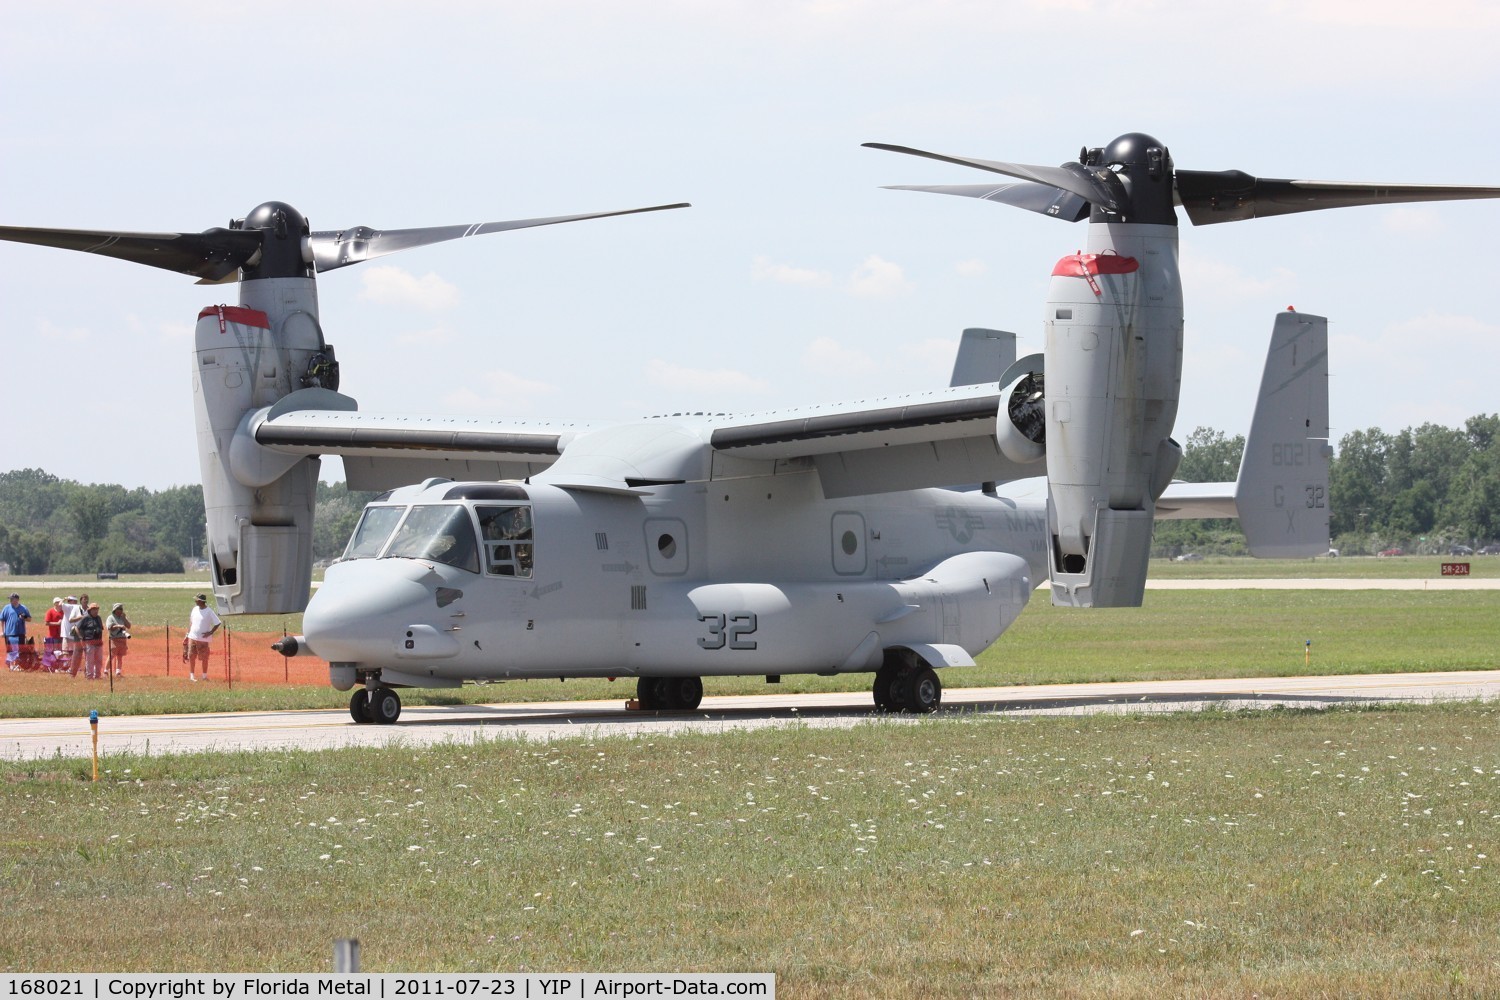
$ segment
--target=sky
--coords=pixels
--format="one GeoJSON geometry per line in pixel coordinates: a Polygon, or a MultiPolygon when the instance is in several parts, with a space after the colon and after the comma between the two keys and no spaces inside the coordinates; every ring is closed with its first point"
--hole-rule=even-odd
{"type": "MultiPolygon", "coordinates": [[[[689,201],[693,208],[498,234],[411,251],[330,273],[318,281],[322,324],[342,363],[342,389],[368,411],[611,420],[682,411],[748,412],[943,387],[963,327],[1014,330],[1022,354],[1042,350],[1042,312],[1052,263],[1083,246],[1086,227],[974,200],[881,189],[885,184],[979,183],[993,175],[861,147],[872,140],[973,157],[1056,165],[1128,131],[1149,132],[1169,146],[1178,167],[1326,180],[1500,185],[1500,134],[1494,127],[1500,7],[1478,0],[1191,3],[1100,0],[727,0],[355,2],[223,4],[65,1],[0,6],[0,225],[194,232],[228,223],[268,199],[293,203],[317,229],[414,227],[559,215],[689,201]]],[[[1500,225],[1500,201],[1330,211],[1196,228],[1180,218],[1187,330],[1178,440],[1198,427],[1245,433],[1274,314],[1287,306],[1330,317],[1332,434],[1462,421],[1500,409],[1500,332],[1486,247],[1500,225]]],[[[0,468],[41,468],[62,478],[157,488],[198,481],[190,380],[193,325],[200,307],[234,300],[236,289],[91,255],[0,242],[0,322],[8,435],[0,468]]]]}

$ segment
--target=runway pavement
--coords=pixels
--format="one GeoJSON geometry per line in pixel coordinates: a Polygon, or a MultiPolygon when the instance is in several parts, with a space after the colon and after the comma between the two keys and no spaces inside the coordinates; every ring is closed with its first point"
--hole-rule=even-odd
{"type": "MultiPolygon", "coordinates": [[[[352,746],[414,745],[499,739],[551,740],[600,736],[651,736],[691,731],[718,732],[783,726],[846,727],[864,724],[915,725],[930,717],[876,715],[868,693],[711,697],[695,712],[628,712],[621,701],[564,702],[427,707],[407,707],[396,726],[356,725],[345,710],[104,717],[99,724],[100,755],[284,749],[316,750],[352,746]]],[[[1206,708],[1327,707],[1340,704],[1423,703],[1436,700],[1500,699],[1500,670],[1401,674],[1144,682],[953,689],[944,692],[943,715],[975,714],[1013,716],[1186,711],[1206,708]]],[[[86,718],[0,719],[0,758],[16,760],[90,756],[91,736],[86,718]]]]}

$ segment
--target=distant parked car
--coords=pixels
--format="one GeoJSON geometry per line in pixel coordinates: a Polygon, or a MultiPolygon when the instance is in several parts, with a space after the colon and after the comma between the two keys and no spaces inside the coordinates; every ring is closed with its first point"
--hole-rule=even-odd
{"type": "Polygon", "coordinates": [[[1402,556],[1404,553],[1400,547],[1393,547],[1380,551],[1378,554],[1379,557],[1389,557],[1402,556]]]}
{"type": "Polygon", "coordinates": [[[1449,547],[1448,552],[1449,556],[1469,556],[1474,554],[1474,549],[1468,546],[1460,544],[1454,544],[1449,547]]]}
{"type": "Polygon", "coordinates": [[[1493,543],[1482,547],[1478,550],[1478,554],[1483,555],[1500,555],[1500,543],[1493,543]]]}
{"type": "Polygon", "coordinates": [[[1201,554],[1195,553],[1185,553],[1175,557],[1174,561],[1181,562],[1201,561],[1203,557],[1201,554]]]}
{"type": "Polygon", "coordinates": [[[1337,548],[1330,548],[1325,554],[1325,558],[1339,558],[1339,552],[1337,548]]]}

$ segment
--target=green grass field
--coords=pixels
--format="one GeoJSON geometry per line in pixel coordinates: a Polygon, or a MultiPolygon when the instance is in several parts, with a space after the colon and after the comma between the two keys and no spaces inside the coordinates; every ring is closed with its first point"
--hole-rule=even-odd
{"type": "MultiPolygon", "coordinates": [[[[500,742],[298,753],[109,756],[95,785],[84,762],[56,758],[0,764],[0,970],[326,971],[334,937],[360,937],[365,969],[400,971],[775,971],[780,997],[1487,996],[1500,994],[1500,898],[1490,864],[1500,846],[1500,706],[1470,704],[1399,708],[1054,718],[943,717],[813,730],[560,741],[542,746],[500,742]]],[[[1077,613],[1051,607],[1044,594],[975,667],[944,671],[948,686],[1301,673],[1309,637],[1312,673],[1500,668],[1500,591],[1148,591],[1144,608],[1077,613]]],[[[346,702],[329,688],[188,687],[175,678],[123,684],[112,697],[59,677],[0,675],[4,714],[216,710],[346,702]]],[[[549,681],[472,687],[407,700],[627,697],[630,686],[549,681]]],[[[140,591],[133,613],[176,622],[182,592],[140,591]]],[[[788,678],[781,690],[866,689],[868,677],[788,678]]],[[[767,690],[761,678],[710,681],[710,693],[767,690]]]]}
{"type": "Polygon", "coordinates": [[[358,936],[368,971],[775,971],[780,997],[1493,996],[1500,992],[1500,893],[1492,860],[1500,856],[1500,709],[1490,704],[1418,708],[1083,718],[927,718],[918,723],[722,734],[288,753],[107,758],[101,782],[89,783],[86,762],[56,760],[0,765],[5,848],[0,854],[0,967],[8,970],[327,971],[334,937],[358,936]]]}
{"type": "MultiPolygon", "coordinates": [[[[199,589],[212,595],[208,581],[189,581],[183,577],[173,577],[158,582],[192,583],[198,585],[167,588],[132,586],[132,582],[99,581],[82,588],[62,589],[56,581],[7,581],[0,585],[18,593],[34,617],[30,634],[42,634],[42,619],[54,596],[78,596],[82,592],[88,592],[91,602],[100,604],[102,615],[107,616],[114,602],[126,604],[126,612],[135,626],[168,626],[185,629],[194,603],[193,596],[199,589]]],[[[300,631],[301,613],[284,615],[257,615],[235,616],[226,620],[234,629],[246,631],[300,631]]]]}

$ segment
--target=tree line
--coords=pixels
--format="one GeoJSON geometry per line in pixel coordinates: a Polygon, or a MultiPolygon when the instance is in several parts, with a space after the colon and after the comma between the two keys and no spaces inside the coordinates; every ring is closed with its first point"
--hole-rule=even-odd
{"type": "MultiPolygon", "coordinates": [[[[0,472],[0,559],[17,575],[176,573],[206,556],[204,501],[201,485],[176,486],[159,491],[108,484],[84,484],[60,478],[37,468],[0,472]]],[[[375,494],[347,490],[344,484],[319,483],[315,515],[314,558],[331,560],[341,553],[363,507],[375,494]]]]}
{"type": "MultiPolygon", "coordinates": [[[[1334,547],[1345,555],[1374,554],[1397,546],[1411,553],[1439,554],[1455,545],[1482,546],[1500,539],[1500,413],[1470,417],[1460,429],[1430,423],[1389,434],[1377,428],[1351,432],[1340,439],[1330,469],[1330,527],[1334,547]]],[[[1235,480],[1245,443],[1244,435],[1228,437],[1221,431],[1199,427],[1188,436],[1177,478],[1190,482],[1227,482],[1235,480]]],[[[1157,524],[1152,554],[1166,556],[1188,551],[1228,554],[1245,553],[1244,539],[1233,521],[1170,521],[1157,524]]]]}
{"type": "MultiPolygon", "coordinates": [[[[1340,439],[1330,472],[1331,529],[1334,547],[1346,554],[1372,554],[1397,545],[1409,552],[1442,552],[1455,543],[1478,547],[1500,538],[1500,414],[1470,417],[1460,429],[1427,424],[1388,435],[1377,428],[1352,432],[1340,439]]],[[[64,480],[36,468],[0,473],[0,558],[16,575],[177,572],[205,555],[204,503],[201,485],[176,486],[160,491],[64,480]]],[[[338,557],[366,505],[375,494],[349,490],[345,484],[318,483],[313,556],[320,561],[338,557]]],[[[1201,426],[1187,436],[1177,478],[1190,482],[1229,482],[1235,480],[1246,439],[1201,426]]],[[[1152,554],[1169,557],[1185,551],[1243,555],[1246,543],[1234,520],[1186,521],[1158,521],[1152,554]]]]}

